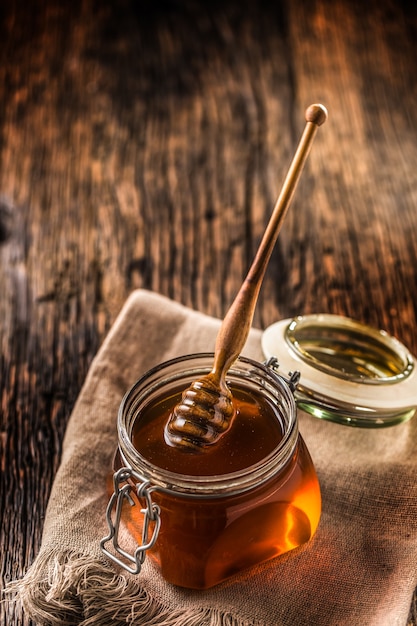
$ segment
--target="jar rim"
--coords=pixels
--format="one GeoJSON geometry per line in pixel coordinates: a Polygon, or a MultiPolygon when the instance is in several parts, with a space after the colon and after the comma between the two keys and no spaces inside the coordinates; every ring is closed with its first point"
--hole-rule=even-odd
{"type": "Polygon", "coordinates": [[[256,386],[263,392],[275,397],[277,409],[283,419],[283,436],[275,449],[264,458],[256,463],[237,471],[219,475],[192,475],[176,473],[159,467],[146,459],[134,446],[132,440],[132,428],[142,402],[163,388],[167,381],[171,384],[180,380],[191,380],[211,370],[214,357],[213,353],[195,353],[177,357],[159,364],[145,372],[132,386],[124,396],[119,407],[117,424],[118,428],[120,454],[123,464],[141,472],[154,485],[165,491],[198,497],[229,495],[243,492],[263,483],[278,472],[293,454],[298,438],[298,423],[294,396],[285,379],[265,364],[240,356],[228,371],[227,379],[243,381],[256,386]]]}
{"type": "Polygon", "coordinates": [[[284,369],[297,368],[301,375],[301,382],[296,391],[296,401],[298,406],[314,416],[347,425],[376,428],[394,425],[409,420],[417,409],[417,367],[416,360],[402,343],[382,330],[378,330],[344,316],[325,314],[313,314],[283,320],[269,326],[262,334],[262,349],[266,357],[275,356],[284,369]]]}

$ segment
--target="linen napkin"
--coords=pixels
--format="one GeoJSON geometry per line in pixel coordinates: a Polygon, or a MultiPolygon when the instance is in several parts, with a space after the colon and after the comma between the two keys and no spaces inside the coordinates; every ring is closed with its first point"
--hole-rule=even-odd
{"type": "MultiPolygon", "coordinates": [[[[99,541],[108,531],[104,516],[108,499],[105,482],[117,444],[116,419],[119,404],[126,390],[150,367],[181,354],[213,350],[219,322],[158,295],[138,289],[131,294],[92,365],[70,419],[65,437],[61,464],[54,483],[46,515],[40,552],[23,579],[13,582],[10,589],[23,604],[25,612],[39,625],[96,625],[277,626],[405,626],[414,589],[417,581],[417,417],[405,424],[382,430],[354,429],[326,422],[299,412],[300,430],[312,455],[322,488],[323,510],[320,524],[314,539],[304,546],[237,576],[207,591],[190,591],[167,584],[148,558],[138,576],[120,573],[100,552],[99,541]]],[[[262,361],[259,330],[253,329],[245,348],[246,356],[262,361]]]]}

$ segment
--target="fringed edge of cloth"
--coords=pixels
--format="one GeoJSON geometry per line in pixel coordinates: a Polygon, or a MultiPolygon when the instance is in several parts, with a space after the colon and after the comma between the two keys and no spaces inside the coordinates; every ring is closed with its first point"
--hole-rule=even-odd
{"type": "Polygon", "coordinates": [[[197,609],[181,607],[174,609],[165,607],[137,585],[111,570],[93,557],[70,552],[58,552],[53,555],[40,553],[23,578],[9,583],[4,590],[7,601],[21,603],[25,614],[40,626],[124,626],[149,625],[170,626],[255,626],[255,622],[238,619],[230,614],[207,608],[197,609]]]}

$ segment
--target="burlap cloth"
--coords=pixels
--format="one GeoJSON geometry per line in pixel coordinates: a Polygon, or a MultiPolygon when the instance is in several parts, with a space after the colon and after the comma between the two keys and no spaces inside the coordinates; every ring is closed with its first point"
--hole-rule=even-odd
{"type": "MultiPolygon", "coordinates": [[[[417,417],[405,424],[382,430],[352,429],[324,422],[300,412],[300,429],[313,457],[322,487],[323,511],[319,528],[313,540],[307,545],[204,592],[184,590],[165,583],[154,566],[147,560],[139,577],[121,574],[100,554],[99,540],[108,533],[104,515],[108,499],[104,482],[117,444],[116,415],[122,395],[148,368],[180,354],[213,350],[219,322],[147,291],[136,291],[129,298],[92,365],[69,422],[64,443],[62,462],[54,483],[45,520],[42,549],[24,579],[11,585],[28,614],[39,624],[123,625],[128,624],[202,626],[206,625],[325,626],[405,626],[414,589],[417,581],[417,417]]],[[[257,360],[263,360],[260,345],[260,331],[253,329],[244,353],[257,360]]]]}

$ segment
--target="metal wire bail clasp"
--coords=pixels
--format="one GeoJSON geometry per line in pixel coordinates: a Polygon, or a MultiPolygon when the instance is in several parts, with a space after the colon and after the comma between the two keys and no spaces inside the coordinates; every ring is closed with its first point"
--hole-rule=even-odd
{"type": "Polygon", "coordinates": [[[132,574],[138,574],[145,559],[146,551],[154,546],[160,529],[160,507],[152,502],[150,492],[155,489],[147,479],[130,468],[122,467],[113,475],[114,491],[109,501],[106,512],[106,518],[110,533],[100,541],[100,547],[103,553],[114,562],[132,574]],[[138,498],[146,503],[145,507],[140,510],[143,515],[142,542],[131,555],[119,545],[119,530],[122,512],[122,508],[125,498],[132,507],[135,503],[130,494],[134,488],[138,498]],[[114,553],[109,550],[104,546],[111,540],[114,553]],[[154,522],[154,529],[149,539],[150,522],[154,522]],[[119,558],[117,554],[123,557],[119,558]]]}
{"type": "Polygon", "coordinates": [[[298,385],[301,376],[299,371],[289,372],[288,377],[283,376],[282,373],[278,372],[279,368],[279,363],[276,357],[273,356],[263,363],[271,369],[276,373],[286,382],[290,389],[292,393],[294,393],[298,385]]]}

